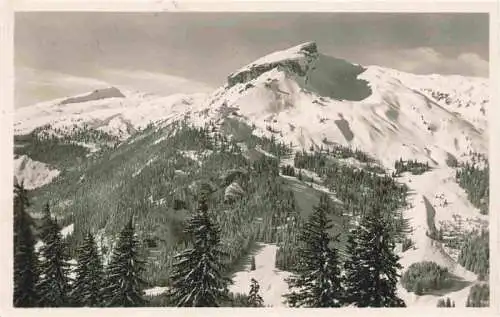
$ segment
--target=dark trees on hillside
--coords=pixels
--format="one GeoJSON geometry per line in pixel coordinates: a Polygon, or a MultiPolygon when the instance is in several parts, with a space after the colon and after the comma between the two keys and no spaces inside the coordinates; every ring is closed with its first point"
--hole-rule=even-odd
{"type": "Polygon", "coordinates": [[[66,244],[62,237],[60,230],[61,229],[56,220],[51,217],[49,208],[47,204],[42,224],[41,236],[43,245],[40,249],[41,260],[40,261],[40,278],[38,286],[40,297],[39,305],[43,307],[61,307],[71,305],[70,290],[70,282],[69,275],[70,267],[66,244]]]}
{"type": "Polygon", "coordinates": [[[38,262],[37,255],[35,251],[35,241],[32,229],[33,223],[31,218],[25,209],[30,204],[23,184],[14,184],[14,215],[13,219],[14,227],[14,291],[13,301],[14,307],[36,307],[39,298],[36,287],[38,280],[38,262]]]}
{"type": "Polygon", "coordinates": [[[103,280],[104,277],[102,261],[98,252],[96,243],[92,234],[88,232],[84,240],[77,253],[77,259],[76,278],[73,287],[72,297],[74,300],[77,306],[94,307],[101,306],[103,302],[102,298],[101,289],[104,285],[103,280]]]}
{"type": "Polygon", "coordinates": [[[474,206],[478,208],[482,214],[488,214],[489,204],[489,165],[486,161],[486,166],[482,168],[476,165],[467,163],[460,168],[456,173],[456,179],[460,186],[467,192],[468,198],[474,206]]]}

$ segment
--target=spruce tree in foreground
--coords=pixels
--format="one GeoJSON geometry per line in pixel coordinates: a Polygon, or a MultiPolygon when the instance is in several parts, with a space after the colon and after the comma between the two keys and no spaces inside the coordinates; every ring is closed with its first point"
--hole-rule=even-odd
{"type": "Polygon", "coordinates": [[[101,306],[102,301],[101,292],[102,283],[104,276],[102,262],[93,236],[89,231],[84,239],[83,243],[77,252],[77,260],[76,277],[73,289],[72,297],[77,306],[88,307],[92,307],[101,306]]]}
{"type": "Polygon", "coordinates": [[[308,221],[304,226],[300,236],[300,243],[298,251],[298,255],[300,259],[296,268],[297,274],[290,277],[288,281],[289,287],[293,291],[285,296],[290,306],[295,307],[340,307],[342,303],[343,292],[341,282],[338,252],[335,248],[331,247],[332,237],[328,234],[328,230],[332,227],[331,220],[327,219],[328,207],[326,199],[321,199],[319,205],[315,208],[308,221]]]}
{"type": "Polygon", "coordinates": [[[40,306],[45,307],[62,307],[70,305],[70,298],[69,294],[70,290],[68,273],[70,269],[69,262],[69,258],[65,243],[62,238],[57,220],[53,219],[50,217],[44,217],[42,226],[44,231],[42,240],[43,244],[40,250],[40,280],[38,286],[40,294],[40,306]]]}
{"type": "Polygon", "coordinates": [[[23,185],[16,182],[14,186],[14,214],[13,216],[14,230],[14,288],[13,303],[14,307],[33,307],[37,305],[38,297],[36,286],[38,279],[38,274],[37,267],[38,263],[34,245],[35,241],[32,229],[32,220],[24,208],[29,207],[29,202],[26,191],[23,185]]]}
{"type": "Polygon", "coordinates": [[[394,243],[393,239],[390,235],[390,228],[383,216],[382,216],[380,207],[376,207],[372,210],[367,212],[357,228],[351,231],[349,236],[347,245],[348,257],[344,265],[345,273],[345,278],[344,283],[347,303],[359,307],[405,307],[405,303],[396,294],[396,285],[399,276],[397,270],[402,267],[398,262],[399,258],[394,252],[394,243]]]}
{"type": "Polygon", "coordinates": [[[344,269],[344,273],[342,278],[343,282],[344,295],[343,300],[345,304],[349,304],[354,303],[357,299],[361,297],[361,289],[359,284],[355,279],[354,273],[357,269],[359,261],[358,253],[354,251],[358,249],[356,238],[358,232],[355,228],[350,230],[347,239],[346,247],[347,253],[347,257],[343,264],[344,269]]]}
{"type": "Polygon", "coordinates": [[[121,232],[116,246],[113,251],[112,257],[106,272],[106,285],[103,290],[103,298],[105,306],[110,307],[140,307],[146,305],[146,301],[143,297],[143,286],[146,284],[142,277],[144,270],[144,263],[139,257],[139,243],[135,236],[135,232],[131,218],[121,232]]]}
{"type": "Polygon", "coordinates": [[[223,276],[225,269],[222,260],[227,255],[220,250],[220,231],[216,225],[210,219],[208,214],[207,193],[202,193],[198,209],[194,216],[189,221],[185,231],[193,237],[193,246],[176,255],[171,276],[172,284],[169,290],[168,296],[170,302],[179,307],[219,307],[224,301],[228,300],[228,284],[232,281],[223,276]]]}
{"type": "Polygon", "coordinates": [[[263,300],[259,293],[260,287],[260,286],[257,281],[253,277],[251,280],[250,290],[248,298],[248,303],[250,307],[263,307],[263,300]]]}

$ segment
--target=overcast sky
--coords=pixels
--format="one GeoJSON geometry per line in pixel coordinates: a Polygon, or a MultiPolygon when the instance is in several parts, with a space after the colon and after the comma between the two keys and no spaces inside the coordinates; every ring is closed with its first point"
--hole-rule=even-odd
{"type": "Polygon", "coordinates": [[[488,76],[489,29],[488,14],[408,14],[354,13],[83,13],[16,13],[15,29],[16,105],[20,106],[39,101],[87,91],[111,83],[134,86],[138,89],[164,93],[206,91],[221,85],[232,71],[268,53],[309,41],[317,41],[319,52],[364,65],[374,64],[422,74],[435,73],[477,76],[488,76]]]}

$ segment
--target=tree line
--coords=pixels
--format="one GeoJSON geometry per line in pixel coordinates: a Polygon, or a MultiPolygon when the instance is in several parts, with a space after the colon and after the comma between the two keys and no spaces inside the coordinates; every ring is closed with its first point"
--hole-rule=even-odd
{"type": "Polygon", "coordinates": [[[104,269],[94,236],[89,231],[77,251],[77,261],[76,268],[72,267],[66,242],[61,234],[61,228],[56,218],[52,216],[47,204],[39,228],[34,228],[34,223],[26,210],[29,203],[26,191],[21,184],[15,184],[14,193],[14,307],[122,307],[145,306],[145,301],[142,292],[144,281],[141,275],[144,269],[143,262],[139,256],[139,246],[131,218],[121,232],[108,265],[104,269]],[[38,230],[41,247],[36,251],[34,230],[38,230]]]}
{"type": "Polygon", "coordinates": [[[404,233],[409,230],[408,224],[408,220],[402,217],[401,209],[407,205],[407,197],[408,189],[406,185],[398,183],[391,175],[383,174],[383,175],[347,165],[330,158],[326,153],[315,152],[311,154],[304,152],[297,152],[294,159],[294,166],[298,168],[310,170],[318,174],[326,187],[335,194],[337,198],[343,202],[343,214],[354,216],[358,216],[366,214],[375,205],[380,204],[383,198],[386,211],[382,215],[387,218],[393,227],[393,232],[401,241],[404,237],[404,233]],[[377,188],[385,188],[385,193],[383,197],[377,193],[377,188]]]}
{"type": "Polygon", "coordinates": [[[396,160],[394,165],[396,172],[395,170],[395,175],[398,176],[405,172],[409,172],[413,174],[414,175],[420,175],[430,170],[430,166],[429,166],[428,162],[423,163],[416,160],[405,160],[401,159],[397,161],[396,160]]]}
{"type": "Polygon", "coordinates": [[[460,252],[457,261],[467,269],[477,274],[480,280],[487,280],[489,276],[489,230],[484,230],[480,232],[472,232],[465,237],[465,241],[461,245],[460,252]]]}
{"type": "Polygon", "coordinates": [[[477,164],[468,162],[462,165],[456,172],[456,179],[459,185],[466,191],[469,200],[475,207],[479,209],[482,214],[488,214],[489,210],[489,164],[486,160],[484,168],[477,164]]]}
{"type": "Polygon", "coordinates": [[[466,302],[466,307],[489,307],[490,303],[490,297],[489,284],[485,283],[486,284],[477,284],[472,286],[466,302]]]}

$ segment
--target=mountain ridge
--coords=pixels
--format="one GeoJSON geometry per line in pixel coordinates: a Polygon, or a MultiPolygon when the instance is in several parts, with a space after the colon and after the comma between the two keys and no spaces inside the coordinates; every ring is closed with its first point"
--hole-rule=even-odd
{"type": "MultiPolygon", "coordinates": [[[[427,138],[411,145],[411,138],[406,131],[407,142],[399,140],[396,148],[406,156],[441,163],[450,155],[466,159],[468,151],[486,152],[484,132],[487,128],[486,118],[489,99],[484,96],[489,88],[486,80],[457,76],[415,75],[377,66],[361,66],[320,54],[316,42],[307,42],[282,51],[274,52],[246,65],[228,76],[228,82],[211,94],[204,94],[161,97],[127,94],[105,111],[91,113],[85,118],[86,109],[81,109],[67,116],[72,123],[91,121],[91,118],[115,115],[130,108],[128,118],[137,117],[134,111],[142,116],[143,120],[129,120],[132,128],[142,128],[150,121],[172,121],[174,113],[198,114],[198,121],[204,122],[199,113],[211,113],[209,120],[221,120],[221,114],[227,115],[227,109],[239,109],[241,117],[247,117],[260,130],[254,132],[269,136],[269,130],[279,131],[285,135],[284,140],[306,148],[310,146],[327,146],[332,142],[364,149],[378,157],[382,154],[371,148],[370,143],[383,142],[393,142],[391,135],[405,130],[406,126],[413,126],[418,129],[440,135],[435,138],[427,138]],[[332,127],[321,129],[313,129],[305,122],[298,120],[302,115],[309,115],[309,123],[316,122],[332,127]],[[460,136],[451,138],[441,129],[451,129],[450,134],[464,128],[471,137],[460,136]],[[255,106],[246,104],[250,98],[254,104],[267,105],[260,114],[255,112],[255,106]],[[444,82],[452,80],[452,84],[461,83],[459,87],[445,89],[444,82]],[[296,136],[286,126],[294,126],[303,131],[296,136]],[[401,105],[413,103],[410,109],[402,109],[401,105]],[[407,114],[406,118],[399,117],[400,113],[407,114]],[[436,153],[433,158],[428,151],[436,153]],[[444,145],[455,144],[454,148],[444,145]],[[406,119],[404,124],[397,121],[406,119]],[[431,148],[439,142],[439,147],[431,148]],[[177,105],[186,107],[181,110],[177,105]],[[423,83],[429,77],[428,84],[423,83]],[[430,87],[438,87],[434,91],[430,87]]],[[[66,125],[65,117],[60,115],[60,109],[55,109],[44,118],[30,124],[29,119],[36,116],[32,110],[43,105],[37,105],[16,111],[16,134],[28,133],[35,128],[47,124],[66,125]]],[[[107,99],[89,101],[95,104],[104,104],[107,99]]],[[[117,134],[123,139],[125,135],[118,130],[117,134]]],[[[112,134],[113,128],[103,128],[112,134]]]]}
{"type": "MultiPolygon", "coordinates": [[[[356,100],[335,99],[305,89],[304,84],[309,80],[308,75],[313,68],[306,67],[296,72],[294,67],[281,67],[289,61],[309,61],[309,52],[305,53],[300,45],[279,54],[270,54],[281,58],[261,59],[264,69],[255,61],[232,75],[252,73],[239,77],[249,80],[223,86],[211,95],[204,107],[216,122],[228,113],[222,109],[240,109],[239,118],[247,118],[249,123],[257,126],[259,133],[270,136],[270,131],[281,131],[276,136],[305,148],[312,146],[320,146],[326,137],[330,141],[362,149],[380,157],[386,151],[376,151],[372,145],[376,143],[397,142],[391,152],[402,152],[405,158],[414,158],[443,163],[449,155],[465,159],[469,151],[486,153],[486,141],[482,132],[476,127],[484,121],[471,122],[459,113],[460,109],[451,106],[447,107],[420,91],[404,85],[408,78],[404,81],[390,74],[390,70],[379,67],[362,68],[351,83],[365,83],[371,91],[356,100]],[[426,137],[417,144],[410,145],[414,131],[406,129],[411,126],[421,131],[424,135],[431,134],[437,137],[426,137]],[[318,124],[329,121],[335,124],[322,129],[315,126],[315,120],[318,124]],[[291,136],[294,132],[287,127],[292,125],[302,131],[299,135],[291,136]],[[391,135],[399,134],[408,141],[394,140],[391,135]],[[302,116],[309,116],[308,121],[300,122],[302,116]],[[396,117],[400,114],[406,114],[404,118],[396,117]],[[429,155],[432,151],[436,152],[435,156],[429,155]],[[399,123],[402,118],[407,122],[399,123]],[[449,134],[458,135],[452,138],[449,134]],[[257,69],[253,74],[251,69],[257,69]],[[357,126],[357,131],[352,129],[357,126]],[[459,132],[465,129],[465,133],[459,132]]],[[[386,165],[398,158],[392,156],[386,159],[386,165]]],[[[317,61],[319,54],[313,53],[317,61]]],[[[397,74],[401,77],[402,71],[397,74]]]]}

